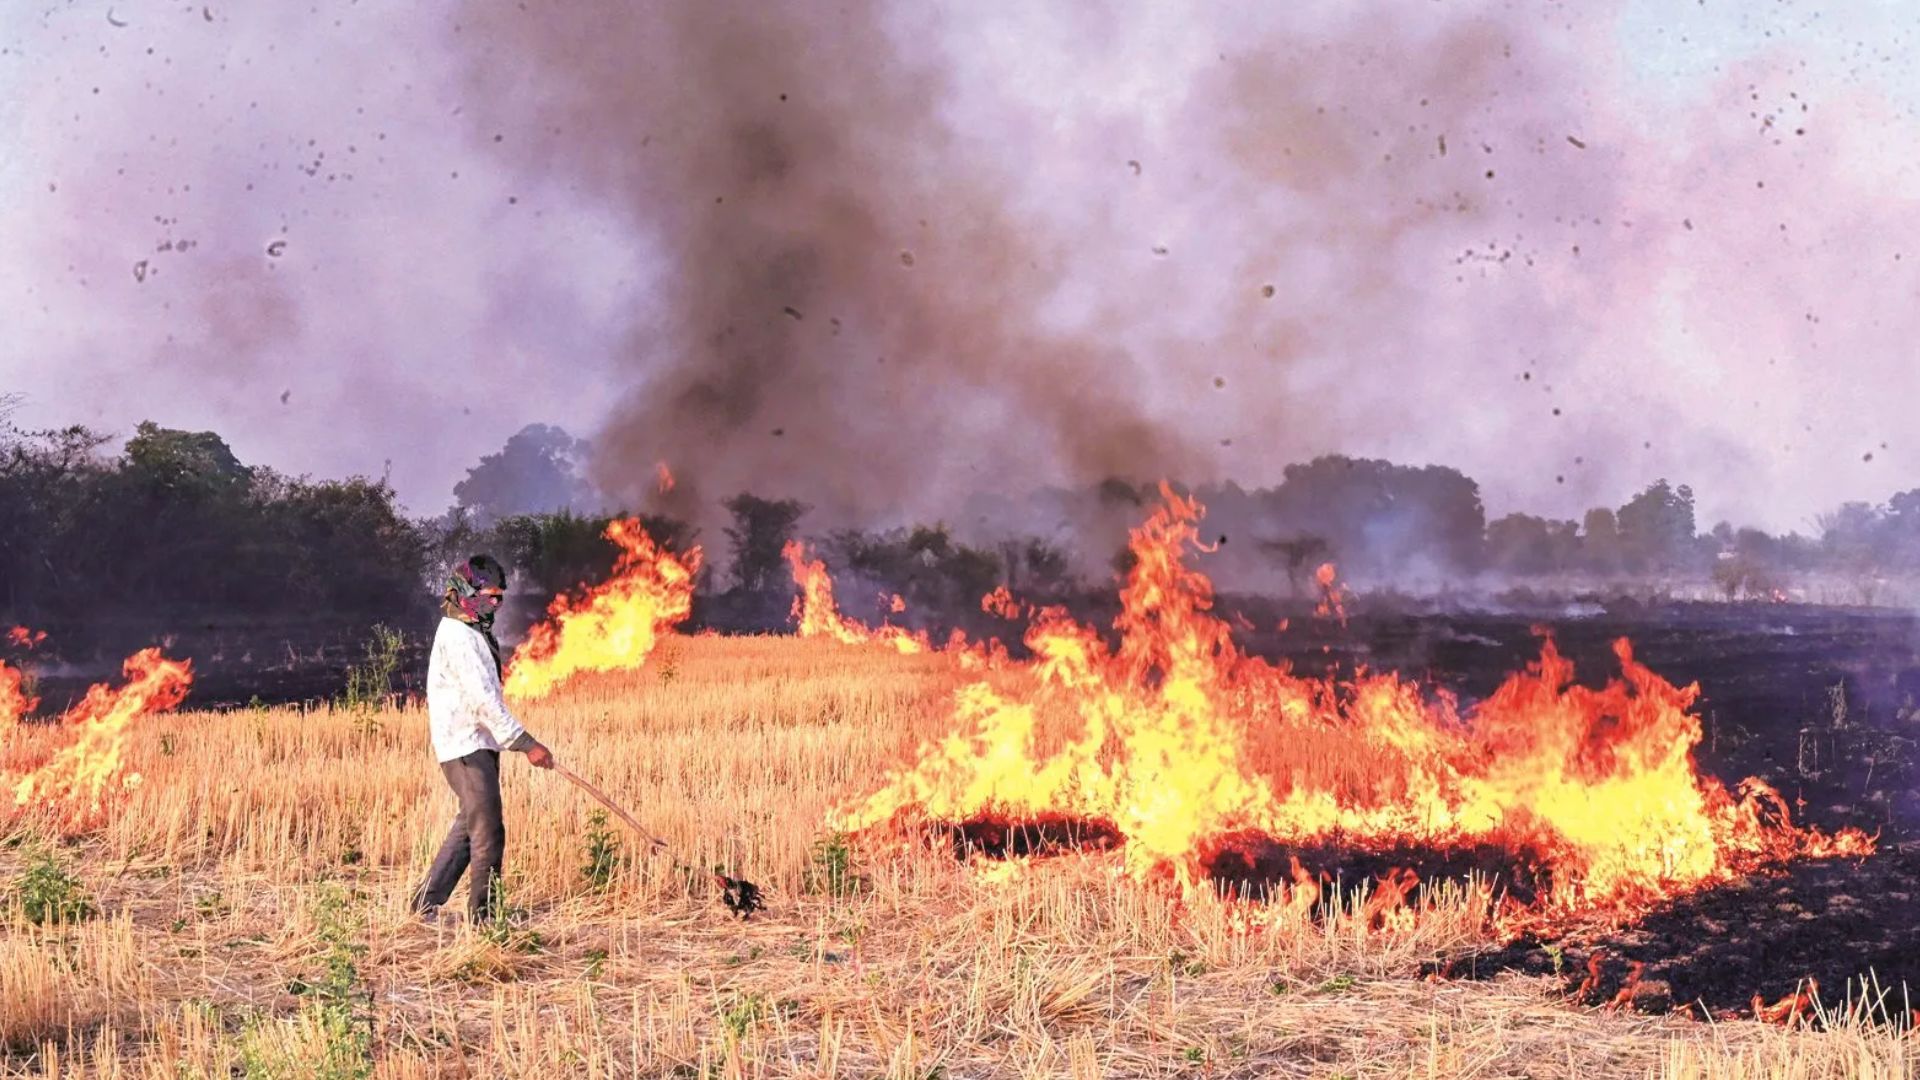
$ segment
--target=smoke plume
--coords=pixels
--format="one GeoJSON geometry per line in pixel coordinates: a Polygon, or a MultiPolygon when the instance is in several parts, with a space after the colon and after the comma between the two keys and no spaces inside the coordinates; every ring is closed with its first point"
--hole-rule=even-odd
{"type": "MultiPolygon", "coordinates": [[[[870,2],[664,5],[635,18],[616,5],[495,5],[483,23],[472,89],[512,85],[483,120],[543,132],[520,166],[573,179],[649,241],[670,267],[620,348],[623,392],[600,439],[595,479],[617,493],[637,493],[662,457],[685,467],[691,497],[748,488],[800,495],[851,515],[951,509],[963,492],[1120,475],[1271,483],[1283,462],[1330,449],[1453,464],[1488,480],[1495,504],[1529,500],[1566,513],[1619,500],[1658,473],[1681,473],[1713,500],[1794,468],[1806,381],[1777,372],[1778,355],[1820,348],[1817,316],[1787,318],[1785,297],[1828,291],[1806,277],[1855,226],[1822,207],[1831,190],[1860,189],[1871,153],[1840,162],[1811,147],[1805,40],[1761,51],[1678,110],[1680,137],[1639,110],[1648,90],[1617,43],[1626,9],[1537,11],[1503,5],[1297,5],[1214,9],[1189,21],[1122,5],[997,16],[870,2]],[[1781,445],[1752,440],[1745,405],[1763,417],[1781,445]]],[[[1860,363],[1893,380],[1886,340],[1857,327],[1860,363]]],[[[1881,222],[1913,211],[1874,201],[1881,222]]]]}
{"type": "Polygon", "coordinates": [[[682,477],[671,509],[704,514],[735,490],[795,496],[862,523],[951,514],[972,495],[1125,476],[1272,485],[1285,464],[1330,452],[1455,466],[1482,482],[1488,508],[1575,517],[1667,476],[1700,492],[1700,518],[1794,528],[1842,498],[1878,500],[1913,483],[1916,449],[1900,439],[1920,376],[1908,360],[1916,217],[1910,73],[1896,63],[1911,18],[1872,4],[1725,11],[1716,6],[1343,3],[1020,5],[483,0],[385,7],[57,8],[0,23],[0,83],[21,152],[0,165],[0,291],[17,317],[0,355],[27,422],[217,427],[247,461],[327,474],[387,468],[416,510],[437,510],[465,469],[529,421],[595,438],[594,481],[624,503],[651,503],[659,461],[682,477]]]}

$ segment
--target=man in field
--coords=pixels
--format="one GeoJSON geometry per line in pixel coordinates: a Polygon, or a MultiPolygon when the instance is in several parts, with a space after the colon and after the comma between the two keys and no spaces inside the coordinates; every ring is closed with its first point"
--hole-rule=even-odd
{"type": "Polygon", "coordinates": [[[499,915],[497,887],[505,840],[499,780],[500,750],[524,752],[535,767],[552,768],[554,761],[550,751],[531,736],[509,712],[502,698],[500,650],[491,626],[505,594],[506,572],[498,561],[482,553],[453,568],[430,658],[427,695],[432,745],[441,770],[458,801],[458,813],[424,881],[413,899],[413,909],[431,921],[452,893],[463,872],[469,870],[469,920],[477,925],[499,915]]]}

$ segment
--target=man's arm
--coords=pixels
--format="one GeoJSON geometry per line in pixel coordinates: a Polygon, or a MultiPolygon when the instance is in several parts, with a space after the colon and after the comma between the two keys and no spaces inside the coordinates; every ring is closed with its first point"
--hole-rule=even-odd
{"type": "Polygon", "coordinates": [[[498,671],[484,642],[475,632],[466,660],[461,666],[461,689],[478,723],[487,729],[502,747],[511,751],[527,753],[530,762],[539,767],[552,767],[551,753],[522,726],[505,705],[498,671]]]}

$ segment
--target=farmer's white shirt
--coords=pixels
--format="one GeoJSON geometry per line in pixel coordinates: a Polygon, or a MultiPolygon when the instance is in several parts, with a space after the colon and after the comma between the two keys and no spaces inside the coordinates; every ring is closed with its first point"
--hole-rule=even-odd
{"type": "Polygon", "coordinates": [[[432,744],[437,760],[444,763],[483,749],[498,750],[508,747],[526,732],[506,707],[493,655],[480,631],[456,619],[444,616],[437,629],[431,651],[427,683],[427,700],[432,744]]]}

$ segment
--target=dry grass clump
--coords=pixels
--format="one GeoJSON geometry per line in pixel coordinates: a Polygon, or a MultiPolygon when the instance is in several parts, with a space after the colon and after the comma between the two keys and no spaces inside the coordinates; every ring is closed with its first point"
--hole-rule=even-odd
{"type": "Polygon", "coordinates": [[[130,916],[124,914],[82,923],[38,926],[16,917],[3,924],[0,939],[0,1046],[22,1049],[112,1020],[137,1017],[139,1003],[150,998],[151,983],[130,916]]]}
{"type": "MultiPolygon", "coordinates": [[[[588,677],[522,711],[527,726],[697,864],[724,864],[769,888],[770,910],[745,923],[726,916],[703,881],[690,882],[603,821],[585,795],[513,758],[504,768],[511,924],[489,931],[410,919],[405,904],[453,812],[416,707],[375,714],[279,709],[169,715],[140,721],[126,752],[142,779],[62,856],[101,915],[66,925],[0,924],[0,1075],[27,1077],[581,1077],[1628,1076],[1697,1078],[1907,1076],[1916,1070],[1914,1045],[1884,1029],[1844,1024],[1821,1034],[1570,1009],[1536,980],[1433,984],[1413,977],[1421,962],[1472,945],[1484,920],[1472,892],[1377,929],[1356,918],[1280,917],[1253,929],[1238,906],[1204,899],[1186,904],[1123,877],[1115,854],[1086,853],[1030,863],[962,864],[940,845],[848,843],[823,825],[834,805],[869,791],[924,738],[945,734],[951,693],[967,678],[941,658],[792,638],[671,639],[639,674],[588,677]]],[[[0,889],[28,868],[33,841],[0,850],[0,889]]],[[[57,831],[57,822],[27,816],[13,825],[57,831]]]]}

